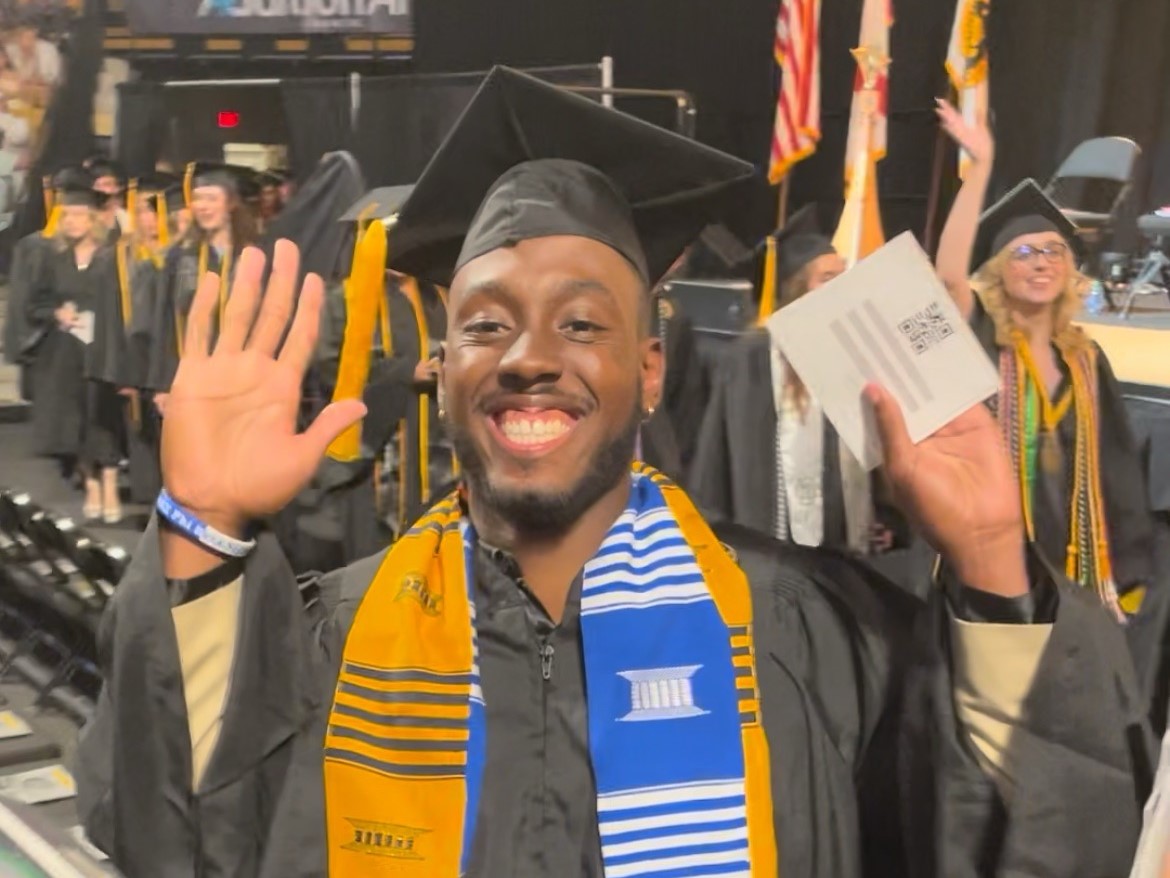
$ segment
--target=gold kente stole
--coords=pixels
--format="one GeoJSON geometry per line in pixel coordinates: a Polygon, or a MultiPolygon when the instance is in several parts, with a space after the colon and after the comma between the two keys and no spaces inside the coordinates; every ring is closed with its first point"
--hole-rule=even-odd
{"type": "MultiPolygon", "coordinates": [[[[581,629],[602,853],[607,875],[652,876],[664,870],[738,864],[752,878],[775,878],[777,871],[768,746],[761,723],[749,583],[682,490],[647,466],[633,466],[629,504],[581,575],[581,629]],[[630,631],[657,632],[656,636],[630,637],[630,631]]],[[[468,871],[485,758],[486,714],[480,680],[471,563],[476,537],[456,494],[439,503],[389,551],[362,602],[348,636],[324,746],[329,878],[388,875],[456,878],[468,871]]]]}

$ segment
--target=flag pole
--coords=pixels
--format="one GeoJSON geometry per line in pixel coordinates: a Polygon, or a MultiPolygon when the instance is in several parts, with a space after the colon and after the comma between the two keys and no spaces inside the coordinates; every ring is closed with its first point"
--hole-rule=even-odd
{"type": "Polygon", "coordinates": [[[778,209],[777,228],[783,228],[787,221],[789,193],[790,173],[786,173],[779,185],[778,202],[778,209]]]}
{"type": "Polygon", "coordinates": [[[937,127],[930,186],[927,203],[925,226],[922,239],[927,253],[933,255],[937,217],[941,192],[941,186],[943,171],[943,162],[946,151],[947,134],[940,123],[937,127]]]}

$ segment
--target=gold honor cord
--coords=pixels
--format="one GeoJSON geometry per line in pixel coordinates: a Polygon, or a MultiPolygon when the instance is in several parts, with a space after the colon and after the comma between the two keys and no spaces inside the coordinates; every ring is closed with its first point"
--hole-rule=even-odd
{"type": "MultiPolygon", "coordinates": [[[[127,263],[127,250],[130,245],[128,241],[119,241],[115,246],[115,257],[121,309],[123,335],[125,336],[133,318],[132,303],[129,281],[129,273],[127,263]]],[[[130,418],[135,429],[139,429],[141,425],[141,414],[139,396],[135,394],[129,397],[130,418]]]]}
{"type": "MultiPolygon", "coordinates": [[[[219,322],[217,326],[222,326],[228,298],[228,292],[230,284],[230,274],[232,266],[232,253],[230,249],[225,252],[219,276],[218,315],[219,322]]],[[[199,248],[196,291],[201,283],[203,276],[208,272],[209,254],[209,246],[205,241],[199,248]]],[[[175,307],[175,323],[177,343],[177,350],[180,357],[183,355],[186,317],[175,307]]]]}
{"type": "Polygon", "coordinates": [[[1016,339],[1016,347],[1028,377],[1032,382],[1040,407],[1041,432],[1040,439],[1040,455],[1042,465],[1047,473],[1055,473],[1060,470],[1061,456],[1058,434],[1059,425],[1069,411],[1074,396],[1071,380],[1064,394],[1055,405],[1051,401],[1046,384],[1040,374],[1027,341],[1022,336],[1016,339]]]}
{"type": "MultiPolygon", "coordinates": [[[[356,246],[353,272],[345,284],[346,322],[333,397],[334,402],[346,399],[361,399],[368,378],[379,300],[383,298],[384,268],[388,243],[385,226],[381,223],[371,223],[356,246]]],[[[330,458],[343,462],[355,461],[361,457],[362,421],[349,426],[330,444],[327,453],[330,458]]]]}
{"type": "Polygon", "coordinates": [[[760,326],[764,325],[775,309],[776,305],[776,296],[777,244],[774,236],[768,236],[766,240],[766,251],[757,322],[760,326]]]}

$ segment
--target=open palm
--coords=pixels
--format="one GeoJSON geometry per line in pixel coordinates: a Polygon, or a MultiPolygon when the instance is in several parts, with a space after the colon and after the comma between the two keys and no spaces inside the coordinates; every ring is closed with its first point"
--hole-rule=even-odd
{"type": "Polygon", "coordinates": [[[296,298],[299,256],[296,246],[281,240],[276,247],[271,275],[261,306],[261,281],[266,261],[259,250],[249,249],[241,256],[219,338],[212,353],[210,346],[212,319],[218,296],[219,279],[210,274],[203,277],[191,308],[182,358],[168,398],[162,434],[162,469],[165,488],[181,504],[221,529],[233,530],[249,520],[276,512],[289,502],[311,478],[332,439],[365,413],[358,401],[338,402],[326,408],[304,434],[296,431],[302,381],[316,342],[324,286],[319,278],[309,275],[296,298]],[[297,305],[295,319],[284,338],[295,297],[297,305]]]}
{"type": "Polygon", "coordinates": [[[916,445],[910,440],[898,402],[884,389],[871,385],[866,392],[873,403],[882,440],[885,470],[899,504],[936,550],[967,569],[979,567],[980,555],[992,546],[1023,545],[1022,514],[1018,484],[1002,436],[990,411],[981,404],[974,406],[916,445]]]}
{"type": "Polygon", "coordinates": [[[989,164],[993,159],[995,146],[994,139],[984,115],[980,115],[973,123],[969,121],[949,102],[939,99],[936,103],[936,112],[943,130],[976,161],[989,164]]]}

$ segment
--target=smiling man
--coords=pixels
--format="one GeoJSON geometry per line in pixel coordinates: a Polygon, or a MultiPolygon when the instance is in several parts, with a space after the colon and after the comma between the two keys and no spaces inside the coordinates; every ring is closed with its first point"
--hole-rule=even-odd
{"type": "Polygon", "coordinates": [[[301,436],[294,428],[302,374],[312,354],[322,293],[319,279],[307,280],[283,346],[298,273],[294,248],[280,245],[261,305],[262,258],[252,250],[240,262],[222,333],[210,344],[218,281],[209,276],[197,294],[166,421],[163,453],[166,493],[105,622],[106,687],[80,756],[81,809],[91,836],[129,876],[498,876],[834,878],[865,875],[1119,875],[1133,851],[1138,817],[1132,765],[1143,736],[1121,634],[1100,609],[1037,568],[1030,578],[1012,472],[989,415],[979,406],[915,447],[891,398],[873,389],[891,478],[904,503],[949,563],[930,605],[922,606],[838,556],[790,547],[737,530],[713,532],[677,486],[632,462],[636,429],[659,395],[663,357],[649,330],[649,288],[751,169],[732,159],[507,70],[493,72],[421,179],[395,230],[395,268],[450,286],[451,309],[440,388],[466,473],[462,489],[433,508],[389,552],[323,578],[303,597],[272,539],[246,540],[252,522],[281,508],[311,476],[330,440],[363,413],[358,402],[335,403],[301,436]]]}

